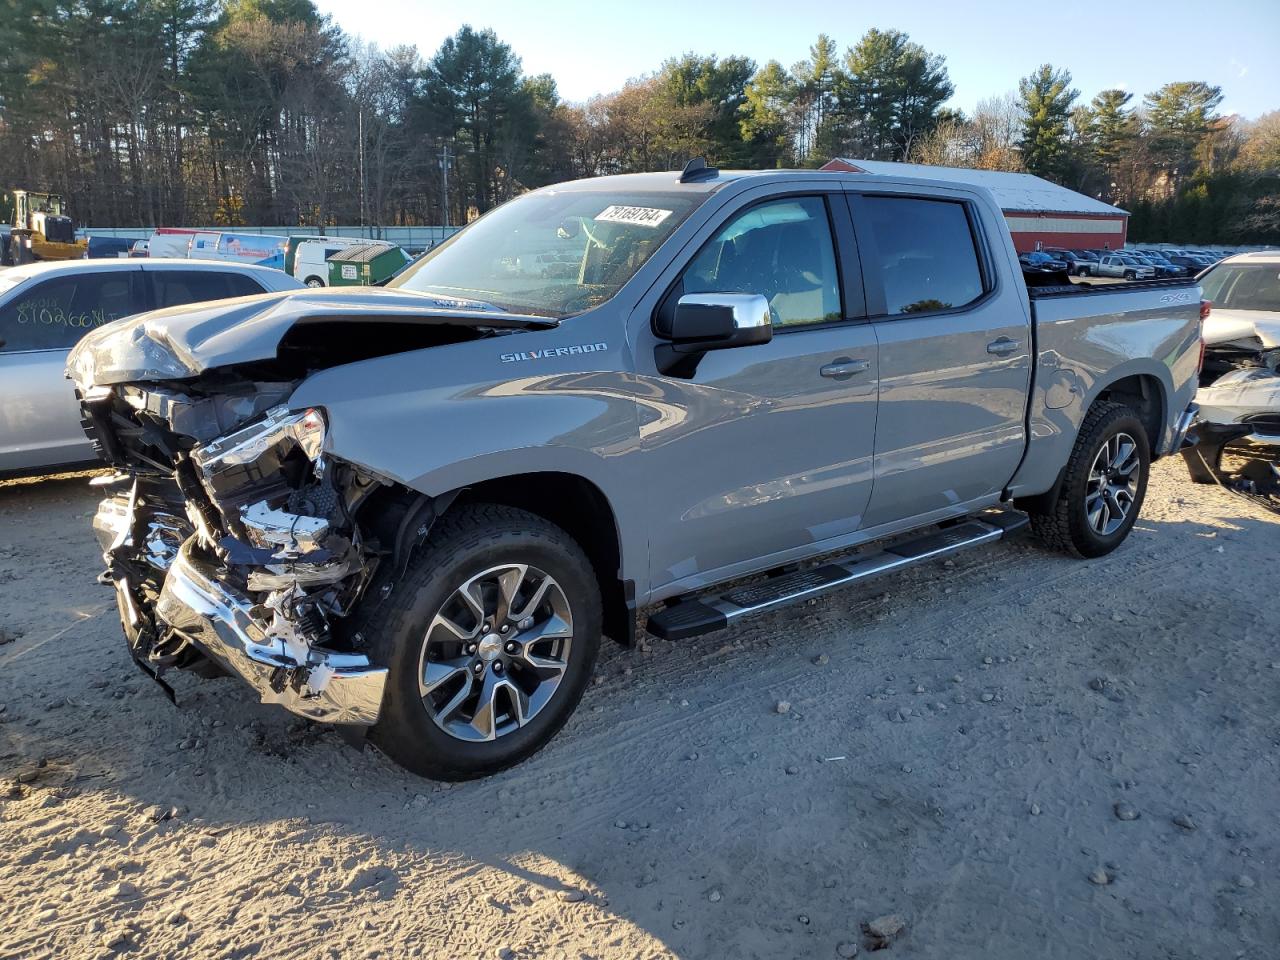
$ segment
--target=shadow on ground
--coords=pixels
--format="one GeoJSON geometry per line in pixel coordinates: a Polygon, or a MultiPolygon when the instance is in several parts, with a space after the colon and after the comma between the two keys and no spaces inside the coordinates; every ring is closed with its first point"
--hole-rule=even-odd
{"type": "Polygon", "coordinates": [[[1261,957],[1280,939],[1273,802],[1280,791],[1275,689],[1280,670],[1273,564],[1280,522],[1170,482],[1123,550],[1091,564],[1057,558],[1020,539],[690,642],[607,650],[579,712],[551,746],[521,767],[484,781],[448,787],[413,778],[371,750],[356,753],[335,734],[256,703],[235,681],[176,677],[177,708],[128,662],[106,589],[90,585],[98,566],[85,517],[94,500],[74,481],[0,492],[0,625],[23,624],[21,637],[0,648],[0,773],[22,781],[0,805],[0,952],[6,955],[271,956],[545,956],[826,957],[868,946],[861,924],[892,912],[907,922],[885,956],[1084,957],[1261,957]]]}

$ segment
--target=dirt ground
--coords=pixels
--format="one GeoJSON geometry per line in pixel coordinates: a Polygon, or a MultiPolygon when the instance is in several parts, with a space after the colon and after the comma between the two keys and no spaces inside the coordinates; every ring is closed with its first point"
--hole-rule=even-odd
{"type": "Polygon", "coordinates": [[[96,499],[81,477],[0,485],[0,918],[2,957],[701,957],[820,958],[861,955],[887,942],[886,958],[1280,958],[1280,516],[1222,489],[1191,486],[1179,461],[1157,464],[1143,517],[1126,546],[1103,560],[1080,563],[1041,551],[1027,535],[690,642],[608,650],[578,713],[550,747],[517,770],[451,789],[409,776],[373,751],[355,752],[335,734],[256,703],[236,681],[177,676],[177,708],[128,659],[88,524],[96,499]],[[887,941],[874,941],[863,924],[896,914],[905,926],[887,941]]]}

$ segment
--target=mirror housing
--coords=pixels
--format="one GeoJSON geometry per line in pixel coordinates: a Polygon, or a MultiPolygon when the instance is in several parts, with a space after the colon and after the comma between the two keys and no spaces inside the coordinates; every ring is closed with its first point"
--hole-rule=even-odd
{"type": "Polygon", "coordinates": [[[692,377],[702,356],[708,351],[768,343],[772,338],[771,310],[767,298],[757,294],[712,292],[681,295],[674,308],[666,317],[666,323],[656,323],[656,332],[667,340],[655,347],[655,359],[659,371],[666,375],[687,378],[692,377]]]}
{"type": "Polygon", "coordinates": [[[679,353],[694,353],[767,343],[772,339],[771,313],[768,300],[761,295],[741,293],[698,293],[684,295],[679,298],[671,319],[668,337],[674,350],[679,353]]]}

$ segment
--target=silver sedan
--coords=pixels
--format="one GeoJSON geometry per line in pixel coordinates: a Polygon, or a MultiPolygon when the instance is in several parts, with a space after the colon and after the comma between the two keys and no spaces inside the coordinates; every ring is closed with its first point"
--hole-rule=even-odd
{"type": "Polygon", "coordinates": [[[0,476],[53,471],[97,460],[79,421],[79,405],[72,385],[63,375],[68,352],[85,332],[126,316],[162,307],[301,288],[301,283],[278,270],[258,266],[176,259],[172,260],[105,259],[38,263],[0,270],[0,476]]]}

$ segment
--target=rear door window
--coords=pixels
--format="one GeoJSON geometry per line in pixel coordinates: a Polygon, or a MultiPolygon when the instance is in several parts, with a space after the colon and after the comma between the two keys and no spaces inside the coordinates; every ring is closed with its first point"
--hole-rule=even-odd
{"type": "Polygon", "coordinates": [[[11,295],[0,309],[0,338],[4,343],[0,350],[7,352],[38,350],[69,349],[89,330],[144,310],[136,269],[68,274],[50,278],[24,288],[11,295]]]}
{"type": "Polygon", "coordinates": [[[877,281],[883,292],[883,314],[889,316],[909,315],[961,308],[984,296],[985,286],[979,251],[966,206],[961,202],[905,197],[863,196],[853,199],[869,299],[877,281]]]}
{"type": "Polygon", "coordinates": [[[160,308],[262,293],[264,288],[256,281],[242,274],[230,271],[202,270],[160,270],[150,271],[156,294],[156,307],[160,308]]]}

